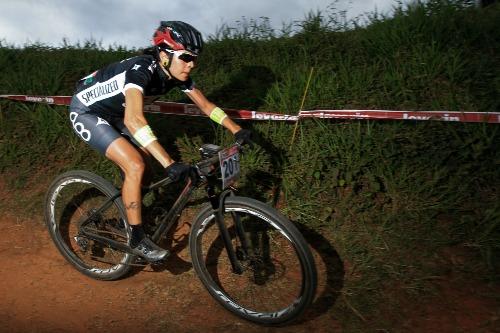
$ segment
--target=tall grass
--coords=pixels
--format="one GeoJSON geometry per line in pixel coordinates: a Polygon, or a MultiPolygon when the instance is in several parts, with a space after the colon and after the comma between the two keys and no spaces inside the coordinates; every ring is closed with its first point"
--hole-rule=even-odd
{"type": "MultiPolygon", "coordinates": [[[[248,152],[243,161],[246,172],[241,181],[242,191],[278,205],[295,221],[329,235],[345,266],[346,274],[342,296],[334,309],[345,325],[355,328],[384,327],[376,312],[398,308],[397,298],[421,295],[430,287],[429,278],[444,273],[433,263],[445,247],[465,248],[471,257],[455,270],[476,272],[483,279],[497,282],[499,278],[500,230],[500,130],[497,125],[423,122],[319,121],[311,120],[300,123],[294,145],[290,146],[293,128],[290,124],[265,122],[259,123],[242,122],[243,126],[252,129],[260,146],[248,152]]],[[[479,9],[464,1],[432,1],[398,8],[391,17],[374,13],[351,21],[331,6],[323,12],[310,13],[303,22],[292,23],[275,32],[266,19],[243,19],[233,27],[225,25],[210,40],[193,76],[199,87],[218,105],[295,114],[298,110],[311,67],[314,73],[304,108],[383,108],[423,110],[499,111],[500,5],[479,9]]],[[[19,188],[32,184],[36,174],[40,197],[51,176],[63,170],[76,167],[92,169],[112,179],[116,177],[116,169],[104,158],[89,149],[70,130],[66,109],[0,101],[0,171],[19,188]]],[[[0,46],[0,93],[71,95],[77,79],[108,63],[136,54],[135,50],[114,49],[104,50],[97,45],[90,44],[52,49],[39,44],[17,49],[0,46]]],[[[232,138],[207,120],[149,115],[161,140],[176,157],[190,162],[196,158],[196,146],[202,142],[229,143],[232,138]]],[[[165,99],[187,101],[181,92],[171,92],[165,99]]],[[[34,206],[41,203],[35,199],[28,198],[34,206]]]]}

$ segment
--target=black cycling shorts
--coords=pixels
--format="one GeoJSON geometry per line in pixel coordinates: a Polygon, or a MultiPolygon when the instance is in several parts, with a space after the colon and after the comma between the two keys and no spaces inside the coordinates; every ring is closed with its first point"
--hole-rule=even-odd
{"type": "Polygon", "coordinates": [[[120,137],[123,137],[136,146],[141,147],[139,145],[125,125],[123,117],[97,115],[93,113],[74,96],[71,102],[69,111],[70,111],[69,117],[74,131],[80,138],[92,147],[104,155],[110,144],[120,137]]]}

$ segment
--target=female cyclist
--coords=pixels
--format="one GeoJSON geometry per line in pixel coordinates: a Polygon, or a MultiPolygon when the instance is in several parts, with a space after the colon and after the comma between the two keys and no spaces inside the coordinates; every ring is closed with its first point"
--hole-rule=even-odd
{"type": "Polygon", "coordinates": [[[159,27],[154,33],[152,41],[153,45],[145,54],[114,63],[83,78],[79,81],[70,106],[70,119],[74,130],[79,137],[119,166],[124,174],[122,197],[126,210],[127,218],[132,230],[130,245],[135,253],[151,262],[161,260],[167,257],[169,252],[153,243],[145,234],[142,226],[141,209],[141,185],[146,165],[144,157],[151,154],[166,170],[167,175],[175,181],[182,179],[189,173],[191,166],[173,160],[160,144],[150,127],[143,113],[146,96],[149,103],[175,87],[180,87],[199,108],[214,121],[225,127],[240,141],[249,141],[250,131],[243,129],[235,123],[218,107],[207,99],[190,78],[190,74],[203,47],[203,41],[200,32],[190,25],[180,21],[162,21],[159,27]]]}

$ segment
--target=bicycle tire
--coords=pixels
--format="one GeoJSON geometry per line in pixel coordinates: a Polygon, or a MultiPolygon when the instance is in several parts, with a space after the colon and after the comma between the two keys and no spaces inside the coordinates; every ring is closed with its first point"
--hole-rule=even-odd
{"type": "Polygon", "coordinates": [[[254,254],[245,257],[239,250],[238,260],[246,270],[240,275],[232,272],[230,263],[216,223],[214,211],[210,205],[204,206],[196,218],[191,229],[189,245],[194,269],[203,284],[212,296],[227,309],[241,318],[263,325],[281,325],[297,319],[311,303],[315,294],[317,282],[317,273],[313,258],[307,243],[295,225],[273,208],[261,202],[250,198],[232,196],[225,199],[224,220],[230,234],[231,241],[238,251],[238,238],[235,226],[228,225],[234,222],[233,216],[238,216],[250,241],[254,254]],[[298,267],[284,267],[288,264],[294,264],[298,267]]]}
{"type": "MultiPolygon", "coordinates": [[[[50,235],[57,248],[66,260],[72,264],[78,271],[92,278],[100,280],[116,280],[127,274],[131,268],[130,264],[135,260],[135,256],[109,248],[110,247],[82,236],[79,231],[79,223],[92,214],[92,210],[97,208],[110,198],[118,193],[117,189],[110,183],[98,175],[82,170],[73,170],[60,175],[51,184],[47,192],[45,200],[45,221],[50,235]]],[[[126,219],[125,208],[119,196],[107,209],[93,219],[88,226],[95,232],[122,242],[128,242],[131,232],[126,219]]]]}

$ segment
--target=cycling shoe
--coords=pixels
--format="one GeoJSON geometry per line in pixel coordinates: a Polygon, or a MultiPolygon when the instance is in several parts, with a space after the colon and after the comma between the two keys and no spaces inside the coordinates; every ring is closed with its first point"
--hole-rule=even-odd
{"type": "Polygon", "coordinates": [[[148,237],[144,237],[138,244],[137,246],[132,248],[132,253],[141,257],[149,262],[155,262],[160,261],[168,257],[171,253],[167,250],[163,249],[157,245],[150,239],[148,237]]]}

